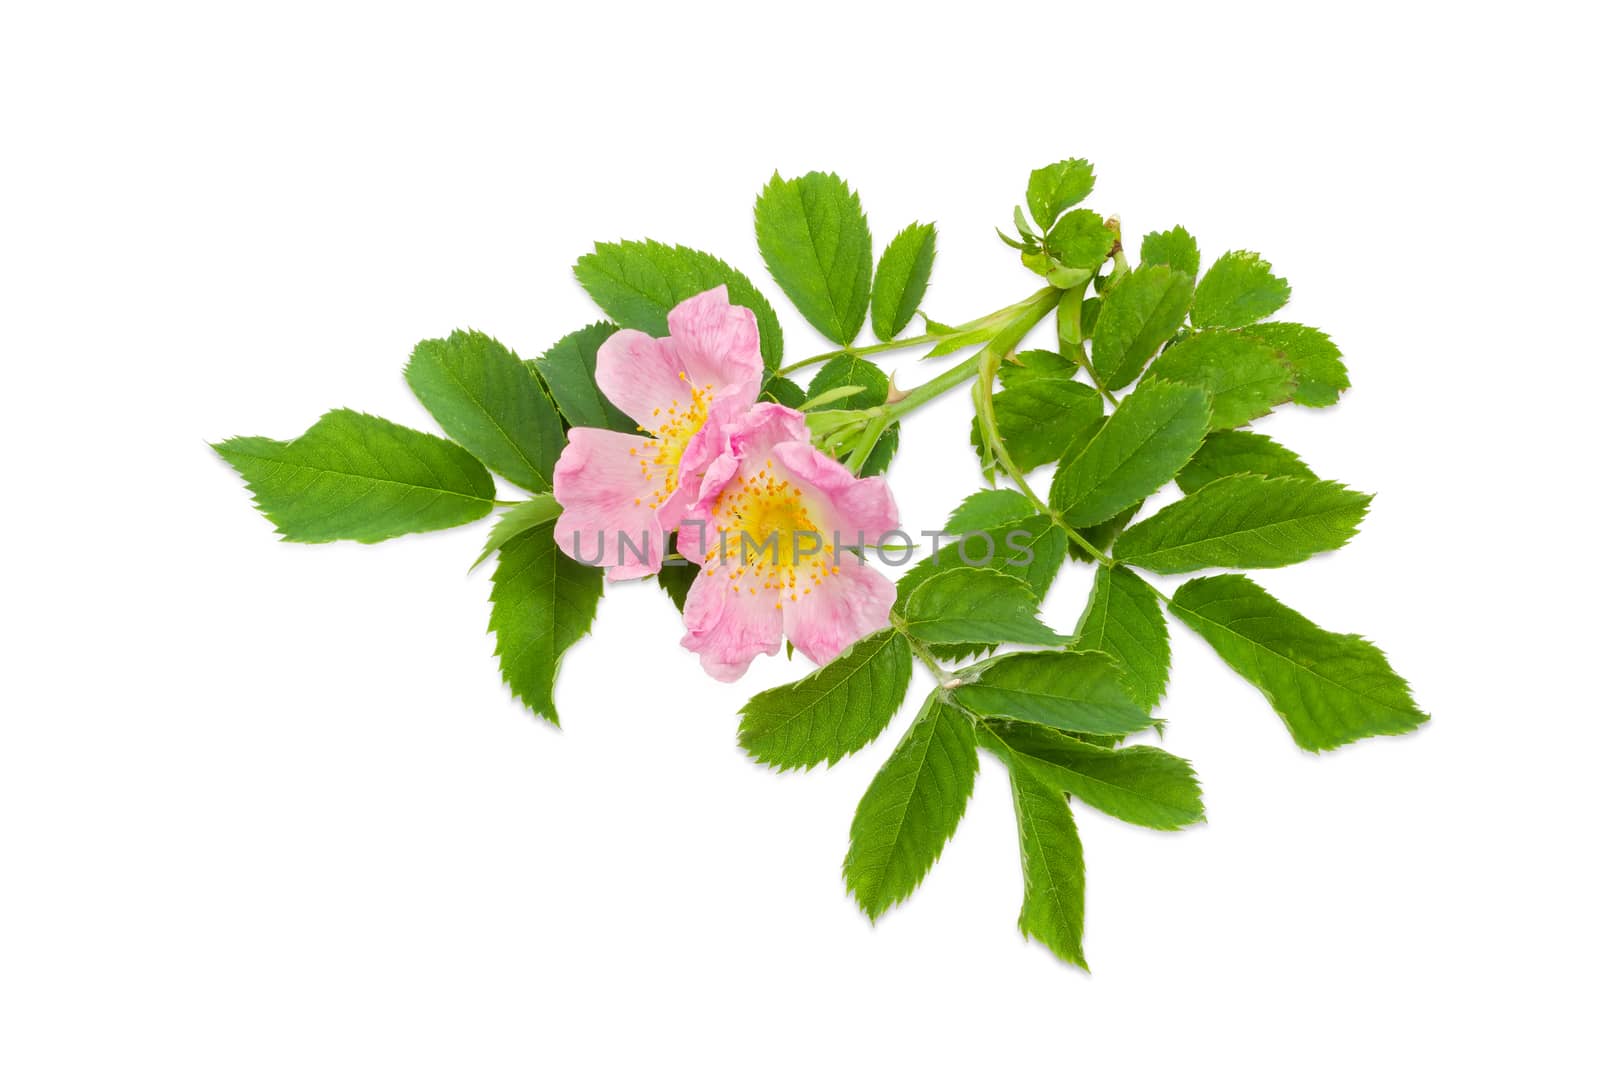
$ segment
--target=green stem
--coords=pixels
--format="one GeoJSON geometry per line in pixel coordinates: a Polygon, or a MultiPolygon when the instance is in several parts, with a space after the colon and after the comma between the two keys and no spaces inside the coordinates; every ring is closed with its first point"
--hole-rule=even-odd
{"type": "Polygon", "coordinates": [[[1084,368],[1094,387],[1107,402],[1115,409],[1119,403],[1118,399],[1102,384],[1091,368],[1085,364],[1084,368]]]}
{"type": "Polygon", "coordinates": [[[915,657],[921,661],[935,676],[941,687],[952,682],[955,678],[931,652],[923,641],[910,634],[906,628],[903,619],[897,614],[891,614],[891,624],[905,638],[915,657]]]}
{"type": "Polygon", "coordinates": [[[863,357],[910,347],[940,343],[992,325],[1000,326],[1035,302],[1045,292],[1039,292],[1029,298],[958,326],[951,332],[927,333],[916,336],[857,347],[845,346],[800,360],[776,370],[779,375],[787,375],[798,370],[844,355],[854,357],[863,357]]]}
{"type": "Polygon", "coordinates": [[[1000,360],[1015,350],[1023,337],[1056,306],[1063,292],[1056,287],[1046,287],[1015,307],[1010,307],[1011,317],[997,329],[990,341],[968,359],[907,392],[900,400],[884,406],[889,418],[898,418],[979,375],[989,360],[996,369],[1000,360]]]}
{"type": "Polygon", "coordinates": [[[891,418],[898,418],[950,391],[963,385],[978,373],[980,351],[949,370],[944,371],[928,381],[906,392],[900,400],[883,406],[882,410],[891,418]]]}
{"type": "MultiPolygon", "coordinates": [[[[1070,538],[1102,565],[1111,566],[1115,562],[1093,545],[1071,526],[1035,492],[1005,446],[995,414],[993,384],[1001,361],[1006,353],[1014,347],[1031,324],[1020,331],[1002,350],[995,350],[1003,344],[999,335],[972,360],[978,364],[977,382],[973,390],[980,432],[995,462],[1016,485],[1021,493],[1038,512],[1050,517],[1070,538]]],[[[1081,305],[1082,291],[1075,288],[1076,298],[1066,300],[1060,290],[1051,304],[1081,305]]],[[[1049,311],[1048,307],[1034,318],[1034,323],[1049,311]]],[[[1109,393],[1102,389],[1102,393],[1109,398],[1109,393]]]]}
{"type": "Polygon", "coordinates": [[[958,333],[929,333],[918,336],[857,347],[841,347],[832,351],[809,357],[783,367],[776,372],[780,375],[787,375],[793,372],[842,355],[861,357],[909,347],[940,342],[953,336],[958,333]]]}

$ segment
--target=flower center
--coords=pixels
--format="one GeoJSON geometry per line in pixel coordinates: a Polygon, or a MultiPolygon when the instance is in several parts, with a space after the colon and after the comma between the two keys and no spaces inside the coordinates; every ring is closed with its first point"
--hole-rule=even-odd
{"type": "Polygon", "coordinates": [[[719,569],[725,571],[736,594],[742,588],[754,595],[763,590],[778,592],[777,608],[782,609],[785,598],[792,603],[809,594],[826,578],[838,573],[834,544],[821,533],[806,504],[800,487],[774,473],[770,459],[754,476],[743,474],[720,493],[712,507],[710,559],[702,572],[715,577],[719,569]]]}
{"type": "MultiPolygon", "coordinates": [[[[650,428],[639,426],[640,432],[652,435],[639,446],[629,449],[630,455],[637,457],[642,475],[647,482],[659,483],[650,494],[649,509],[657,509],[671,497],[679,484],[679,465],[690,441],[704,426],[714,397],[712,385],[697,387],[689,384],[686,373],[680,371],[678,376],[689,388],[689,403],[685,405],[675,398],[667,407],[653,409],[650,428]]],[[[635,505],[641,504],[642,499],[635,499],[635,505]]]]}

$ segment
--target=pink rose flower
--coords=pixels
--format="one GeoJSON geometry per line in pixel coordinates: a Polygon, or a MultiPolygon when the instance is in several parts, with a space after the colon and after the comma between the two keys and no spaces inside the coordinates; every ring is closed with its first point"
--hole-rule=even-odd
{"type": "Polygon", "coordinates": [[[553,492],[563,509],[554,529],[558,546],[578,561],[607,567],[611,580],[645,576],[659,571],[669,536],[696,497],[701,473],[717,453],[719,423],[742,415],[758,398],[763,372],[756,318],[748,308],[730,305],[726,286],[718,286],[681,302],[667,314],[669,336],[658,339],[636,330],[620,330],[598,349],[595,376],[598,387],[613,404],[639,424],[639,436],[598,428],[573,427],[554,471],[553,492]]]}
{"type": "Polygon", "coordinates": [[[715,678],[729,682],[742,676],[757,653],[776,654],[785,636],[814,663],[825,664],[858,639],[887,625],[895,594],[893,584],[848,548],[873,545],[899,523],[896,507],[883,479],[857,479],[841,464],[812,447],[803,414],[777,404],[761,403],[723,428],[720,454],[705,469],[698,500],[686,515],[679,537],[680,550],[703,567],[686,596],[684,646],[700,655],[703,667],[715,678]]]}

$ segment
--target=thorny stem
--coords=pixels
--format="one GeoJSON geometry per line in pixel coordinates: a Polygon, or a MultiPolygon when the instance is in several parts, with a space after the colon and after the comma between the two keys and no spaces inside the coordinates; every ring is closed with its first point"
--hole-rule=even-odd
{"type": "MultiPolygon", "coordinates": [[[[974,357],[978,364],[977,381],[974,388],[974,397],[981,436],[995,462],[1013,482],[1033,507],[1063,529],[1067,536],[1102,565],[1112,566],[1115,562],[1086,539],[1034,491],[1008,451],[1000,434],[995,414],[993,385],[1001,360],[1020,340],[1022,335],[1057,304],[1066,304],[1075,308],[1081,304],[1083,291],[1075,288],[1070,294],[1054,289],[1046,307],[1007,344],[1002,345],[1000,335],[974,357]]],[[[1109,393],[1101,389],[1102,394],[1110,399],[1109,393]]]]}
{"type": "Polygon", "coordinates": [[[1013,351],[1026,333],[1054,309],[1062,293],[1057,287],[1046,287],[1022,302],[1001,312],[1010,314],[1009,319],[997,328],[989,342],[967,360],[910,390],[897,402],[883,406],[889,418],[898,418],[943,394],[966,383],[971,378],[978,375],[988,359],[997,367],[1000,360],[1013,351]]]}

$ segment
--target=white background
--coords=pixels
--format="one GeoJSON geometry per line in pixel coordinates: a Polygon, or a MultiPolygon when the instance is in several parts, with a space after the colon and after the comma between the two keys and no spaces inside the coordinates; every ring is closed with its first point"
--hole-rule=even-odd
{"type": "MultiPolygon", "coordinates": [[[[1589,534],[1596,383],[1592,38],[1555,5],[1218,9],[989,3],[950,16],[849,5],[548,5],[542,14],[300,6],[7,5],[0,21],[0,315],[4,316],[5,672],[0,757],[0,1081],[9,1084],[788,1082],[1593,1082],[1596,731],[1589,534]],[[913,218],[938,220],[941,246],[927,307],[960,320],[1022,298],[1034,284],[996,237],[1033,166],[1074,155],[1099,165],[1095,209],[1121,214],[1130,237],[1183,222],[1206,252],[1258,248],[1295,287],[1287,317],[1328,327],[1344,349],[1355,385],[1335,411],[1285,410],[1265,426],[1323,473],[1379,495],[1360,537],[1342,553],[1259,579],[1329,629],[1362,631],[1384,647],[1435,719],[1418,734],[1315,757],[1298,752],[1261,698],[1178,628],[1166,745],[1195,762],[1207,789],[1208,825],[1166,836],[1086,812],[1089,977],[1017,934],[1020,880],[1005,776],[987,762],[959,833],[911,903],[870,927],[846,898],[838,868],[855,802],[906,722],[839,768],[779,777],[746,761],[733,743],[737,706],[803,669],[764,659],[739,686],[719,687],[676,647],[677,616],[654,586],[615,591],[560,678],[564,732],[531,719],[500,686],[486,628],[487,569],[468,575],[482,525],[369,547],[281,545],[205,442],[238,433],[291,437],[335,405],[429,426],[400,377],[412,343],[471,325],[530,355],[596,316],[568,269],[596,238],[653,236],[717,252],[767,286],[750,230],[750,204],[771,171],[838,170],[860,189],[879,245],[913,218]]],[[[891,479],[908,526],[931,527],[978,482],[959,394],[910,421],[891,479]]],[[[1081,566],[1059,579],[1045,614],[1070,630],[1089,579],[1081,566]]],[[[771,287],[794,359],[821,344],[771,287]]],[[[906,386],[940,365],[895,357],[906,386]]]]}

